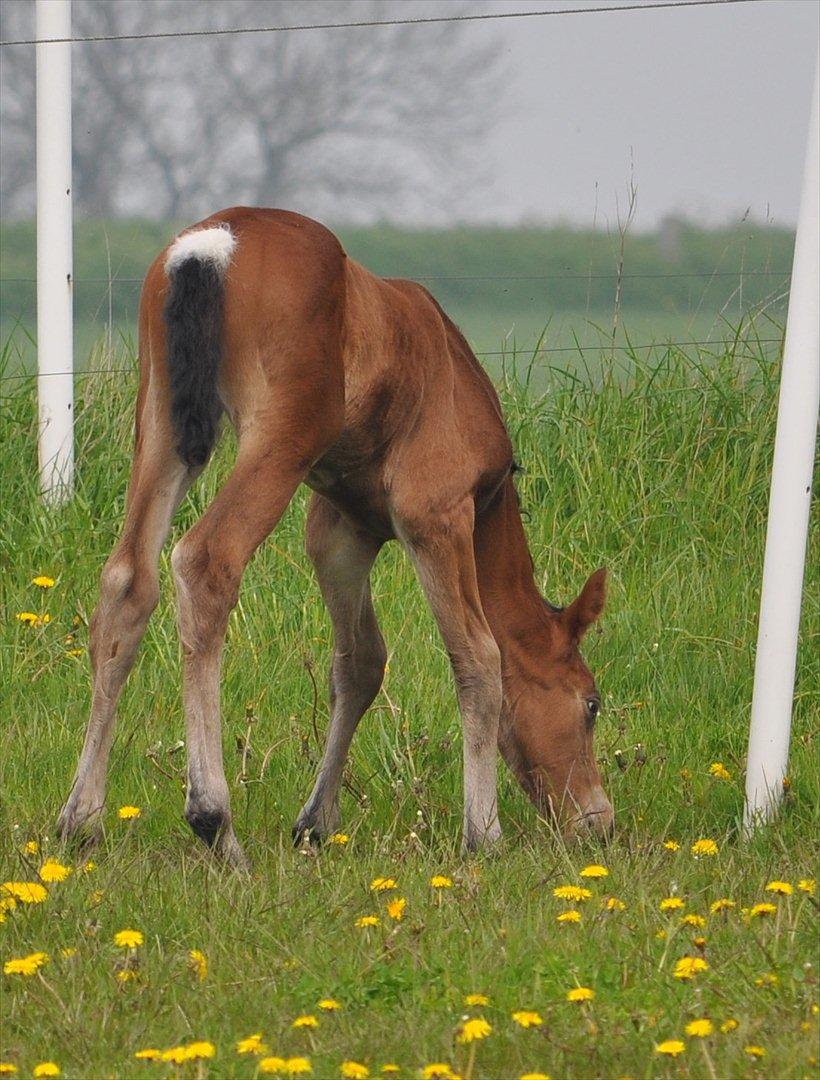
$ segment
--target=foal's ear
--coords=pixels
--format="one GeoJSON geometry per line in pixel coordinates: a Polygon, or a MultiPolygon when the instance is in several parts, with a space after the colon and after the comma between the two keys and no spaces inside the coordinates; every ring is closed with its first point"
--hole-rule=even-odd
{"type": "Polygon", "coordinates": [[[606,598],[606,582],[607,572],[605,568],[600,568],[591,575],[585,584],[579,595],[564,611],[563,618],[573,638],[580,640],[591,624],[597,620],[603,612],[606,598]]]}

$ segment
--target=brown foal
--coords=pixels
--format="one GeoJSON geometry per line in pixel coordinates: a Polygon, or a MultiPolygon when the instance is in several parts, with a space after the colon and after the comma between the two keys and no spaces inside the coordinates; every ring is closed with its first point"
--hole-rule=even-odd
{"type": "Polygon", "coordinates": [[[139,324],[140,385],[136,413],[136,447],[123,532],[102,573],[99,603],[91,622],[92,708],[72,791],[58,821],[61,836],[95,824],[102,811],[117,701],[158,596],[158,559],[177,507],[210,456],[223,410],[237,430],[238,452],[234,469],[204,515],[177,543],[171,557],[178,598],[188,759],[186,817],[196,833],[227,861],[241,865],[245,858],[233,830],[220,739],[220,669],[224,635],[246,563],[279,520],[300,482],[313,488],[307,526],[307,548],[334,626],[330,728],[317,782],[294,827],[295,838],[320,838],[339,827],[339,787],[352,735],[382,684],[386,652],[371,600],[368,575],[383,543],[398,538],[414,563],[452,663],[463,724],[464,843],[470,850],[499,838],[496,779],[497,748],[540,811],[557,819],[568,835],[584,824],[606,834],[614,820],[593,754],[593,725],[600,706],[595,683],[579,652],[580,638],[604,608],[605,573],[597,570],[569,608],[553,609],[537,592],[514,487],[512,449],[494,389],[461,334],[423,287],[408,281],[377,278],[347,257],[334,235],[313,220],[278,210],[234,208],[215,215],[181,234],[150,266],[142,293],[139,324]]]}

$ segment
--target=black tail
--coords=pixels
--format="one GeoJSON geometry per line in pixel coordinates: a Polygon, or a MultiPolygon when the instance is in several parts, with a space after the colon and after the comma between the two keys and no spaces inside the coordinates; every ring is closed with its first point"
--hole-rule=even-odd
{"type": "Polygon", "coordinates": [[[218,395],[217,380],[221,358],[223,295],[222,275],[213,261],[190,255],[168,270],[169,289],[164,311],[167,334],[167,359],[170,377],[172,423],[177,439],[177,453],[188,467],[200,467],[206,463],[216,441],[222,405],[218,395]]]}

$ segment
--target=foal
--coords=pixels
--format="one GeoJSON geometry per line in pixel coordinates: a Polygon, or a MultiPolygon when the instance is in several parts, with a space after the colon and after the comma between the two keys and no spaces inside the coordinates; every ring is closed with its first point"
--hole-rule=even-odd
{"type": "Polygon", "coordinates": [[[245,858],[233,830],[222,753],[219,694],[222,643],[246,563],[277,523],[300,482],[313,488],[307,526],[307,548],[334,626],[330,726],[319,778],[294,827],[295,838],[319,838],[339,828],[339,786],[352,735],[381,686],[386,654],[371,600],[368,575],[383,543],[398,538],[414,563],[452,663],[463,724],[464,843],[470,850],[499,838],[496,779],[497,748],[541,813],[555,815],[568,834],[582,824],[606,833],[614,820],[593,755],[593,726],[601,702],[577,645],[604,607],[605,574],[597,570],[568,609],[549,607],[536,590],[512,478],[512,450],[494,389],[461,334],[423,287],[408,281],[377,278],[346,256],[335,236],[313,220],[279,210],[236,208],[221,212],[183,233],[153,262],[144,281],[139,316],[140,383],[136,412],[136,446],[122,534],[102,573],[99,603],[89,627],[94,690],[89,722],[71,793],[58,821],[61,836],[95,824],[102,810],[117,701],[158,596],[157,561],[176,509],[211,454],[223,410],[237,430],[238,452],[234,469],[204,515],[176,544],[171,558],[178,598],[188,759],[186,817],[196,834],[229,862],[241,865],[245,858]]]}

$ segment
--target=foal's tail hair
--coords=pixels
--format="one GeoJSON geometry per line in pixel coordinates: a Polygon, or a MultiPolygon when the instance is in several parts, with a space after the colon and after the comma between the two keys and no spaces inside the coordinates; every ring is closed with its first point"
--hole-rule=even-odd
{"type": "Polygon", "coordinates": [[[167,332],[167,360],[170,378],[172,425],[177,439],[176,450],[183,462],[191,468],[201,467],[206,463],[216,441],[222,409],[217,383],[222,351],[223,282],[237,243],[228,226],[214,226],[188,232],[177,238],[169,248],[165,263],[169,287],[163,314],[167,332]]]}

